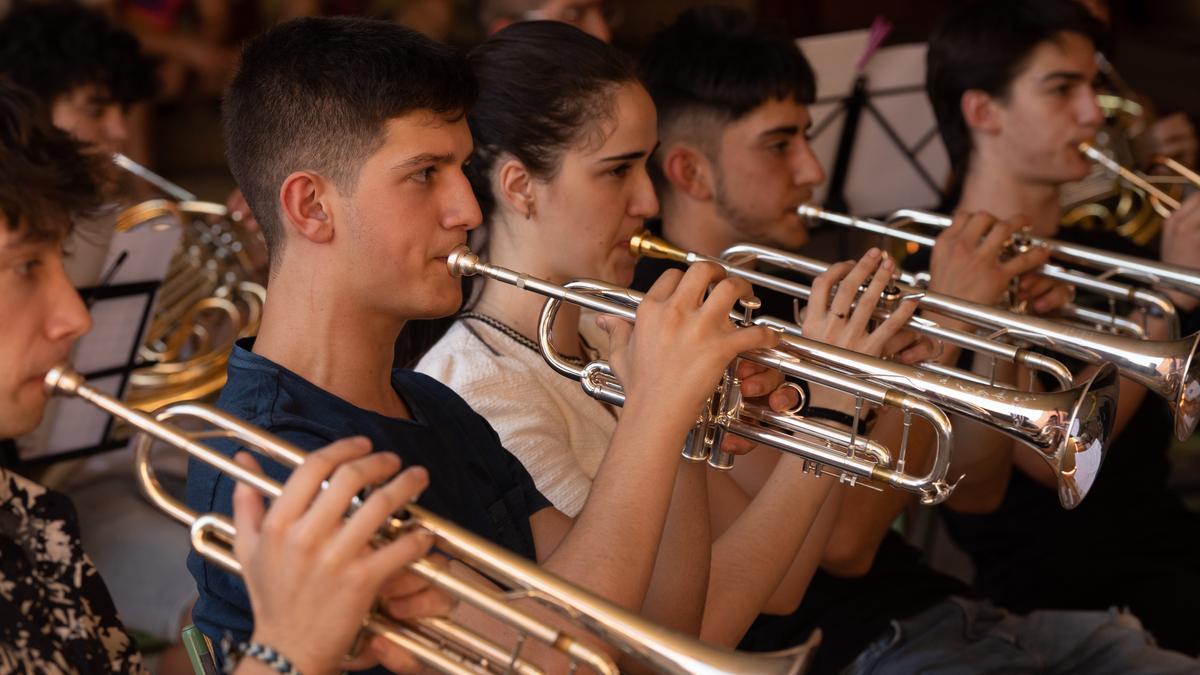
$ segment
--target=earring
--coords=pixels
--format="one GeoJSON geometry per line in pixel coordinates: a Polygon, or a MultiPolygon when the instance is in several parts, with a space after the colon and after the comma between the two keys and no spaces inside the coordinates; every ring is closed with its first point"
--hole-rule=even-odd
{"type": "Polygon", "coordinates": [[[534,203],[531,198],[528,203],[528,208],[525,214],[525,218],[527,221],[532,219],[534,217],[535,213],[534,203]]]}

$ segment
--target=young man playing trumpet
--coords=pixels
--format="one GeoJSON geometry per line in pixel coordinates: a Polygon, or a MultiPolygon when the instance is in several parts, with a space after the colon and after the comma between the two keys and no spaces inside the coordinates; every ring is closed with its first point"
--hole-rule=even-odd
{"type": "MultiPolygon", "coordinates": [[[[235,550],[250,589],[257,625],[250,642],[271,648],[305,674],[341,671],[364,617],[382,591],[396,599],[385,608],[398,619],[448,612],[447,597],[397,569],[427,553],[431,539],[410,534],[366,555],[363,550],[372,534],[390,513],[419,494],[429,479],[420,468],[403,472],[378,491],[345,527],[340,521],[349,501],[315,497],[325,478],[353,493],[368,483],[386,480],[400,468],[396,460],[379,461],[362,439],[352,439],[314,453],[285,488],[283,496],[265,513],[261,497],[245,485],[237,489],[235,519],[238,529],[235,550]],[[292,528],[308,528],[321,538],[304,546],[278,535],[292,528]]],[[[72,218],[87,212],[99,202],[95,163],[80,154],[80,146],[52,127],[47,114],[31,94],[0,80],[0,314],[6,318],[0,329],[0,438],[13,438],[29,432],[41,421],[47,398],[43,382],[48,370],[66,359],[73,343],[91,327],[91,318],[64,272],[62,244],[71,229],[72,218]]],[[[82,547],[76,511],[64,496],[0,466],[0,672],[147,672],[98,573],[82,547]]],[[[417,664],[408,652],[375,639],[357,663],[365,665],[380,660],[391,669],[414,670],[417,664]]],[[[245,657],[235,672],[246,674],[278,672],[263,661],[245,657]]],[[[258,468],[254,459],[239,454],[237,461],[250,470],[258,468]]]]}
{"type": "MultiPolygon", "coordinates": [[[[940,667],[949,672],[1193,672],[1196,665],[1182,656],[1153,648],[1139,630],[1130,630],[1123,617],[1101,612],[1036,612],[1023,618],[992,607],[969,587],[922,564],[919,555],[890,526],[911,500],[906,493],[837,486],[821,517],[835,520],[820,566],[798,611],[789,616],[759,618],[741,647],[766,650],[782,647],[819,627],[824,637],[813,666],[814,672],[911,673],[940,667]]],[[[739,11],[710,8],[690,11],[653,38],[642,59],[644,81],[658,108],[661,145],[653,160],[662,204],[662,233],[675,244],[711,257],[743,240],[785,248],[803,247],[809,237],[795,210],[825,177],[805,137],[815,87],[812,72],[793,42],[764,33],[739,11]]],[[[1012,276],[1034,269],[1046,259],[1042,253],[1030,253],[1001,262],[991,242],[964,236],[959,260],[934,270],[934,290],[967,283],[1001,293],[1012,276]]],[[[754,453],[740,460],[732,473],[750,495],[756,492],[776,457],[773,453],[754,453]]],[[[987,465],[971,465],[951,474],[967,473],[951,500],[970,499],[972,492],[1008,477],[988,471],[987,465]]],[[[962,218],[952,231],[989,229],[1011,235],[1016,226],[980,215],[962,218]]],[[[895,449],[901,436],[895,419],[883,412],[870,435],[895,449]]],[[[648,283],[671,264],[647,258],[638,267],[642,285],[648,283]]],[[[920,469],[928,451],[915,435],[908,449],[909,467],[920,469]]],[[[790,300],[771,302],[767,291],[760,291],[767,306],[783,307],[790,318],[790,300]]],[[[849,313],[848,298],[828,309],[835,316],[849,313]]]]}
{"type": "MultiPolygon", "coordinates": [[[[1122,380],[1117,422],[1118,436],[1085,503],[1070,512],[1055,507],[1051,480],[1007,439],[985,432],[975,447],[1016,463],[1009,483],[974,515],[946,513],[949,531],[975,562],[978,587],[999,604],[1021,612],[1037,607],[1092,609],[1127,606],[1163,646],[1193,654],[1200,653],[1200,638],[1178,610],[1200,603],[1200,522],[1166,486],[1172,420],[1165,403],[1139,385],[1122,380]]],[[[1103,121],[1093,86],[1097,73],[1095,54],[1102,27],[1074,0],[986,0],[968,3],[949,15],[930,41],[927,87],[956,176],[960,209],[992,213],[1003,218],[1023,218],[1035,235],[1046,238],[1065,237],[1194,268],[1200,260],[1200,195],[1192,195],[1164,225],[1158,250],[1140,250],[1116,237],[1100,242],[1101,233],[1059,230],[1061,185],[1084,178],[1092,164],[1077,150],[1080,142],[1091,140],[1103,121]]],[[[1197,298],[1171,294],[1183,318],[1185,336],[1200,328],[1197,298]]],[[[1151,339],[1166,338],[1164,323],[1151,319],[1147,323],[1151,339]]],[[[952,255],[939,244],[933,251],[933,264],[952,255]]]]}
{"type": "MultiPolygon", "coordinates": [[[[389,23],[344,19],[307,19],[281,24],[248,44],[226,99],[226,138],[231,169],[262,226],[272,256],[268,298],[258,339],[242,341],[233,353],[219,406],[307,448],[355,433],[367,434],[376,447],[428,468],[432,483],[420,501],[433,511],[626,608],[668,617],[696,606],[655,590],[707,569],[706,558],[680,568],[681,574],[651,576],[670,505],[674,517],[691,517],[696,510],[675,510],[671,494],[677,475],[704,469],[679,460],[685,437],[729,362],[742,351],[774,345],[779,338],[765,329],[737,329],[729,322],[728,311],[750,288],[709,266],[665,277],[639,306],[636,327],[612,318],[606,323],[614,346],[611,357],[626,394],[625,409],[585,506],[574,520],[549,507],[520,463],[500,445],[492,428],[450,390],[425,375],[393,368],[393,347],[406,321],[451,315],[462,303],[460,286],[446,262],[482,217],[462,167],[473,150],[465,115],[476,97],[475,80],[464,58],[410,30],[389,23]]],[[[242,586],[194,556],[189,564],[202,593],[195,619],[204,632],[246,634],[253,628],[242,586]]],[[[198,509],[229,510],[231,484],[195,463],[189,473],[189,503],[198,509]]],[[[277,477],[287,472],[272,465],[267,470],[277,477]]]]}

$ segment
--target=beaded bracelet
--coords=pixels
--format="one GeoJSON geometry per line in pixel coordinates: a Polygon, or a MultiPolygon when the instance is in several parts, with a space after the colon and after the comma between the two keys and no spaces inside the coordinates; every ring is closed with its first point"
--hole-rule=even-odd
{"type": "Polygon", "coordinates": [[[286,675],[300,675],[300,671],[284,656],[272,648],[253,641],[234,644],[231,635],[227,634],[221,641],[221,647],[223,659],[223,672],[227,675],[233,672],[241,659],[248,656],[261,662],[276,672],[286,675]]]}

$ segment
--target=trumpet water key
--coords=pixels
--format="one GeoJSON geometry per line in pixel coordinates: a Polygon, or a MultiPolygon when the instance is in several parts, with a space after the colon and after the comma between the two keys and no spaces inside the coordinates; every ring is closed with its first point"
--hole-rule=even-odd
{"type": "MultiPolygon", "coordinates": [[[[820,358],[833,367],[850,366],[862,378],[904,390],[947,409],[982,422],[1034,448],[1057,474],[1060,503],[1066,508],[1073,508],[1086,496],[1102,464],[1114,422],[1118,392],[1115,368],[1102,366],[1091,378],[1075,387],[1048,393],[1024,392],[877,359],[869,368],[862,369],[859,360],[842,361],[839,352],[830,351],[820,358]]],[[[781,293],[807,298],[810,288],[730,264],[725,258],[745,258],[750,253],[755,261],[808,274],[820,274],[826,265],[768,247],[744,244],[727,249],[720,260],[684,251],[658,238],[644,235],[630,241],[635,253],[665,257],[689,263],[704,261],[722,265],[728,272],[781,293]]],[[[798,325],[773,317],[757,317],[756,322],[785,332],[786,347],[808,356],[814,341],[801,341],[802,331],[798,325]]],[[[897,292],[925,301],[928,295],[901,286],[897,292]]]]}
{"type": "MultiPolygon", "coordinates": [[[[607,653],[597,650],[512,605],[512,600],[528,598],[556,610],[615,649],[662,673],[713,675],[789,675],[803,672],[816,642],[815,638],[793,649],[769,654],[750,654],[712,646],[650,622],[544,570],[529,561],[475,535],[415,504],[390,518],[376,536],[382,543],[416,527],[435,535],[435,547],[512,591],[506,593],[460,579],[428,560],[415,561],[407,569],[439,589],[514,628],[522,637],[514,648],[502,646],[447,619],[426,619],[398,622],[378,613],[364,618],[363,628],[408,650],[427,667],[456,675],[511,672],[523,675],[537,675],[544,670],[521,656],[521,644],[530,637],[565,655],[574,667],[582,665],[600,673],[615,675],[619,670],[607,653]]],[[[158,508],[191,528],[192,544],[200,554],[236,575],[242,569],[231,548],[236,529],[226,515],[195,513],[163,490],[150,462],[156,440],[175,447],[276,499],[284,488],[265,474],[249,471],[204,441],[227,439],[293,469],[303,463],[306,453],[292,444],[205,404],[177,403],[152,415],[130,408],[85,384],[78,374],[57,366],[44,378],[47,392],[80,398],[133,426],[140,433],[135,440],[135,464],[142,491],[158,508]],[[203,424],[200,430],[184,430],[175,420],[203,424]]]]}

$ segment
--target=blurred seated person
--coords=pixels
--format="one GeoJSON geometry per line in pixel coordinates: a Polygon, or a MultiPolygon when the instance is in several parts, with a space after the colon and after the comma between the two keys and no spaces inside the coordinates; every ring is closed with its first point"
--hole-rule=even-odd
{"type": "Polygon", "coordinates": [[[478,15],[486,34],[490,36],[507,26],[521,21],[540,20],[553,20],[570,24],[605,42],[612,42],[612,28],[620,21],[616,7],[611,1],[601,0],[481,0],[478,15]]]}

